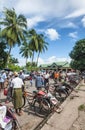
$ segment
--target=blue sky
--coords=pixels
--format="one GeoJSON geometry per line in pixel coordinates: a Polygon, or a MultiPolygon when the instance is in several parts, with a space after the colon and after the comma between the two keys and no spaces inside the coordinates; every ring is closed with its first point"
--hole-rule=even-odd
{"type": "MultiPolygon", "coordinates": [[[[33,28],[36,29],[37,33],[42,33],[47,37],[46,40],[49,44],[48,49],[46,52],[41,54],[39,60],[39,64],[50,63],[57,61],[70,61],[69,53],[70,53],[74,46],[76,42],[77,41],[81,39],[85,38],[85,0],[43,0],[0,0],[0,14],[2,14],[3,8],[5,7],[10,8],[14,8],[17,14],[22,14],[27,18],[28,28],[29,29],[33,28]]],[[[11,54],[16,58],[18,58],[20,65],[24,65],[25,63],[25,59],[21,57],[21,56],[19,53],[19,47],[15,46],[17,47],[13,48],[11,54]]],[[[0,15],[1,19],[3,16],[3,15],[0,15]]],[[[35,61],[36,59],[36,54],[35,56],[35,61]]]]}

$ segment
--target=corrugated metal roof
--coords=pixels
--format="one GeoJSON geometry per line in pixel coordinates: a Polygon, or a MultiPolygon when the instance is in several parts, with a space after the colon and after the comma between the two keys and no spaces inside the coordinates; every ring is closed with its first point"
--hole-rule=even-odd
{"type": "Polygon", "coordinates": [[[64,62],[54,62],[50,64],[42,64],[38,67],[52,67],[53,66],[58,67],[58,66],[62,67],[66,67],[66,68],[70,67],[70,64],[66,61],[64,62]]]}

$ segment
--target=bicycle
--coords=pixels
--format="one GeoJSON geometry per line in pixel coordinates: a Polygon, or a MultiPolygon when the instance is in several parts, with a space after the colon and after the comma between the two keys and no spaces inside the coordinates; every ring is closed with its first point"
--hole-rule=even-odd
{"type": "Polygon", "coordinates": [[[41,91],[42,92],[45,93],[42,91],[41,90],[38,94],[37,92],[34,102],[34,108],[35,114],[41,117],[44,117],[48,115],[51,111],[51,105],[49,101],[49,97],[48,97],[44,94],[40,94],[41,91]]]}
{"type": "Polygon", "coordinates": [[[26,107],[26,102],[28,107],[29,105],[29,109],[33,110],[37,116],[43,117],[47,115],[50,111],[51,106],[50,105],[48,101],[49,100],[48,97],[45,96],[45,92],[41,91],[36,92],[38,91],[33,91],[33,93],[24,91],[22,98],[23,102],[23,103],[22,107],[26,107]]]}
{"type": "Polygon", "coordinates": [[[26,91],[24,91],[22,97],[22,107],[27,107],[28,105],[30,108],[33,104],[34,98],[34,94],[30,92],[26,91]]]}

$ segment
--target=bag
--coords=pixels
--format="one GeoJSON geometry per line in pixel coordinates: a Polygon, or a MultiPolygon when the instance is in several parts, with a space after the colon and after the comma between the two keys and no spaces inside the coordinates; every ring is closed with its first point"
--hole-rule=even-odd
{"type": "Polygon", "coordinates": [[[4,88],[4,95],[7,96],[8,90],[7,88],[4,88]]]}

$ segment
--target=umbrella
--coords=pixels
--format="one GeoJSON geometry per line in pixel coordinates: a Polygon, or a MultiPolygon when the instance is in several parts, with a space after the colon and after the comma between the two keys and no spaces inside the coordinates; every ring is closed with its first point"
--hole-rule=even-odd
{"type": "Polygon", "coordinates": [[[8,68],[3,69],[6,71],[12,71],[12,69],[8,68]]]}

